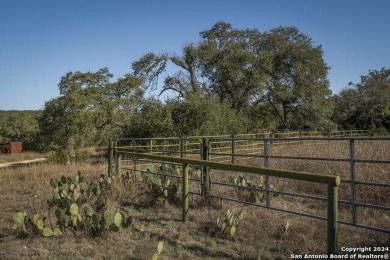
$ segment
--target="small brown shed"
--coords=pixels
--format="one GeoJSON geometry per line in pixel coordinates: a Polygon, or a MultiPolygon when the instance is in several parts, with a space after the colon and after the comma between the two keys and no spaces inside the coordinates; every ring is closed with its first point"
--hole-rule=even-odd
{"type": "Polygon", "coordinates": [[[21,153],[22,151],[22,142],[9,142],[7,143],[0,143],[0,152],[5,153],[21,153]]]}

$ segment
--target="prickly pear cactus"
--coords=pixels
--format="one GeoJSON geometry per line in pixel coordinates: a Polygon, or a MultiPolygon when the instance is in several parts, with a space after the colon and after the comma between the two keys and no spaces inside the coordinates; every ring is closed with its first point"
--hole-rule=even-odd
{"type": "Polygon", "coordinates": [[[59,228],[51,228],[45,227],[44,218],[41,218],[39,214],[34,214],[33,217],[27,216],[26,212],[19,212],[14,215],[13,219],[15,224],[13,228],[16,229],[22,229],[22,232],[27,235],[35,235],[39,234],[45,237],[55,236],[59,236],[63,234],[59,228]]]}
{"type": "Polygon", "coordinates": [[[54,205],[63,204],[67,201],[72,202],[77,202],[83,194],[86,194],[90,186],[85,182],[84,182],[80,172],[79,172],[75,179],[72,179],[69,177],[62,176],[60,179],[54,178],[50,179],[50,184],[53,189],[54,194],[52,201],[54,205]]]}
{"type": "Polygon", "coordinates": [[[244,219],[246,215],[246,211],[242,211],[238,213],[234,213],[233,211],[229,210],[227,210],[225,219],[223,221],[219,218],[217,219],[216,224],[217,229],[219,233],[223,234],[229,234],[231,238],[232,237],[236,234],[237,227],[240,221],[244,219]]]}
{"type": "Polygon", "coordinates": [[[117,212],[114,217],[114,222],[113,222],[116,227],[118,228],[122,227],[123,223],[123,218],[121,213],[119,212],[117,212]]]}
{"type": "Polygon", "coordinates": [[[58,237],[62,235],[62,231],[58,228],[43,228],[42,233],[43,236],[46,237],[50,237],[55,236],[53,237],[58,237]]]}
{"type": "Polygon", "coordinates": [[[79,171],[75,178],[65,177],[50,179],[50,185],[53,190],[53,199],[49,202],[49,211],[47,214],[51,221],[45,221],[45,218],[36,213],[33,217],[27,216],[26,212],[17,212],[13,217],[14,229],[19,230],[28,235],[40,235],[44,237],[53,237],[60,236],[69,229],[86,232],[92,235],[100,235],[108,231],[117,231],[121,229],[130,227],[132,222],[132,216],[126,216],[123,212],[117,211],[106,208],[106,204],[102,205],[98,205],[99,201],[105,200],[110,193],[111,186],[122,182],[112,177],[108,177],[102,174],[97,182],[88,184],[79,171]],[[54,216],[56,221],[54,221],[49,217],[54,216]]]}
{"type": "Polygon", "coordinates": [[[181,171],[178,166],[172,165],[162,164],[157,171],[153,172],[154,167],[148,167],[148,172],[150,173],[148,178],[149,182],[148,186],[149,190],[155,201],[159,200],[160,198],[163,199],[163,202],[176,203],[178,198],[179,185],[173,181],[170,180],[167,175],[177,175],[177,170],[181,171]],[[154,175],[157,174],[157,176],[154,175]]]}
{"type": "Polygon", "coordinates": [[[153,254],[152,259],[153,260],[158,260],[159,257],[163,249],[163,241],[160,241],[157,246],[157,251],[153,254]]]}
{"type": "Polygon", "coordinates": [[[43,230],[44,226],[44,224],[43,220],[40,216],[39,214],[35,214],[33,217],[33,223],[36,227],[39,230],[43,230]]]}
{"type": "MultiPolygon", "coordinates": [[[[260,191],[265,189],[266,187],[264,183],[264,181],[263,176],[260,177],[259,182],[259,186],[254,185],[249,182],[244,176],[240,176],[237,178],[233,178],[231,175],[229,178],[229,182],[233,185],[238,186],[235,189],[236,194],[238,199],[248,202],[255,203],[261,203],[264,201],[265,197],[265,191],[260,191]]],[[[269,190],[275,190],[275,189],[273,185],[269,185],[269,190]]],[[[274,197],[277,196],[275,193],[270,193],[270,196],[274,197]]]]}
{"type": "Polygon", "coordinates": [[[26,229],[26,212],[16,212],[18,213],[14,214],[13,219],[14,224],[13,229],[17,229],[21,228],[25,233],[26,229]]]}
{"type": "Polygon", "coordinates": [[[103,216],[105,228],[109,229],[108,228],[114,223],[114,215],[111,211],[107,210],[105,210],[103,216]]]}

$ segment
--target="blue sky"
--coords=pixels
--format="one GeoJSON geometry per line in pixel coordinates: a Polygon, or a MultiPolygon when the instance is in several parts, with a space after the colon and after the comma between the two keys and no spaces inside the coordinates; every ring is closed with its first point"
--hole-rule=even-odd
{"type": "Polygon", "coordinates": [[[1,0],[0,5],[0,110],[29,110],[43,109],[46,101],[59,96],[57,84],[62,76],[69,71],[94,71],[106,66],[117,78],[131,71],[131,63],[147,52],[178,52],[185,43],[199,41],[199,32],[209,29],[218,21],[230,22],[236,29],[255,28],[263,32],[278,26],[296,26],[299,30],[312,38],[315,44],[322,45],[324,52],[324,59],[331,68],[329,75],[332,92],[337,93],[351,82],[360,82],[360,75],[366,75],[370,69],[390,68],[390,1],[386,0],[276,0],[232,1],[228,0],[166,1],[133,1],[111,0],[107,1],[57,0],[1,0]]]}

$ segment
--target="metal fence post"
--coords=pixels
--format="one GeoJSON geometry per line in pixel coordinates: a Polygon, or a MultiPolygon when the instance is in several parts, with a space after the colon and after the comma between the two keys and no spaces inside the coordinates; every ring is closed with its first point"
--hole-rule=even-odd
{"type": "Polygon", "coordinates": [[[183,145],[184,151],[184,158],[187,158],[187,153],[188,145],[188,141],[185,137],[184,143],[184,147],[183,145]]]}
{"type": "Polygon", "coordinates": [[[350,168],[351,188],[351,197],[352,217],[352,222],[355,226],[357,222],[356,207],[356,196],[355,177],[356,170],[355,163],[355,145],[354,140],[352,137],[350,140],[350,168]]]}
{"type": "Polygon", "coordinates": [[[268,168],[268,150],[269,148],[268,143],[268,139],[265,138],[264,141],[264,167],[267,168],[268,168]]]}
{"type": "Polygon", "coordinates": [[[233,165],[235,162],[235,147],[236,149],[235,137],[233,134],[231,137],[231,162],[233,165]]]}
{"type": "Polygon", "coordinates": [[[301,144],[302,146],[302,140],[303,134],[301,130],[299,133],[300,146],[301,144]]]}
{"type": "Polygon", "coordinates": [[[184,148],[185,150],[184,144],[184,140],[182,139],[180,139],[180,156],[181,158],[185,158],[185,152],[184,148]]]}
{"type": "MultiPolygon", "coordinates": [[[[269,207],[270,205],[269,187],[269,177],[267,174],[265,177],[265,185],[266,193],[265,191],[266,199],[266,206],[269,207]]],[[[264,168],[268,168],[268,149],[269,148],[268,143],[268,139],[264,139],[264,168]]]]}
{"type": "Polygon", "coordinates": [[[109,142],[108,157],[108,176],[112,176],[112,168],[113,164],[112,166],[113,158],[113,142],[112,138],[109,138],[109,142]]]}
{"type": "Polygon", "coordinates": [[[185,222],[187,221],[187,216],[189,205],[189,168],[188,164],[183,163],[182,174],[182,198],[183,202],[182,211],[182,221],[185,222]]]}
{"type": "Polygon", "coordinates": [[[117,142],[114,142],[113,148],[114,152],[115,164],[115,172],[118,178],[119,177],[121,176],[121,154],[120,156],[117,152],[117,142]]]}
{"type": "MultiPolygon", "coordinates": [[[[204,199],[208,199],[210,194],[210,176],[209,167],[203,166],[202,167],[202,191],[203,197],[204,199]]],[[[209,138],[203,138],[202,141],[202,160],[208,161],[209,159],[209,138]]]]}
{"type": "Polygon", "coordinates": [[[340,180],[337,176],[336,179],[335,183],[328,183],[328,206],[327,229],[327,248],[328,254],[332,254],[336,253],[337,247],[337,243],[338,221],[338,186],[340,182],[340,180]]]}
{"type": "MultiPolygon", "coordinates": [[[[133,170],[135,171],[137,168],[137,158],[133,158],[133,170]]],[[[132,146],[131,150],[134,152],[136,152],[136,147],[135,142],[136,141],[132,140],[131,145],[132,146]]]]}
{"type": "Polygon", "coordinates": [[[117,155],[116,158],[116,168],[117,172],[116,170],[117,177],[121,177],[121,166],[122,164],[121,155],[117,155]]]}

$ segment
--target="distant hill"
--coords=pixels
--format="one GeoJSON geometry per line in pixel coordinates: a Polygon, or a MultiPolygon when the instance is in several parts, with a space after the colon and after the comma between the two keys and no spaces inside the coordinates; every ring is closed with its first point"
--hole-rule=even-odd
{"type": "Polygon", "coordinates": [[[39,117],[42,112],[42,110],[0,110],[0,126],[1,126],[5,124],[9,124],[13,122],[14,121],[18,122],[25,121],[36,121],[39,117]]]}
{"type": "Polygon", "coordinates": [[[0,110],[0,115],[4,114],[8,114],[17,113],[15,114],[22,113],[20,114],[27,113],[40,113],[43,111],[41,110],[0,110]]]}

